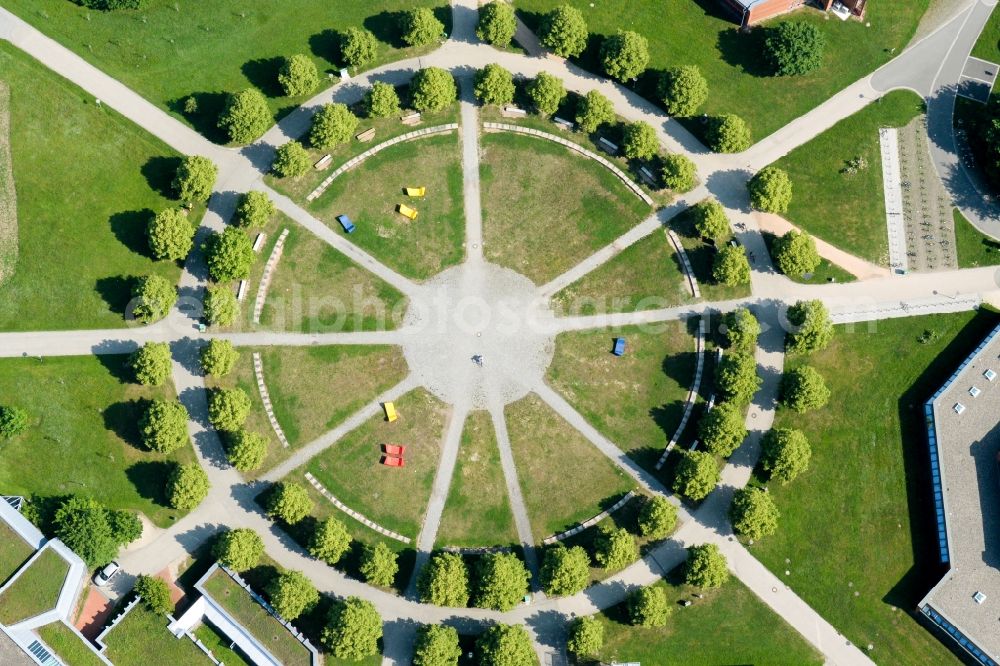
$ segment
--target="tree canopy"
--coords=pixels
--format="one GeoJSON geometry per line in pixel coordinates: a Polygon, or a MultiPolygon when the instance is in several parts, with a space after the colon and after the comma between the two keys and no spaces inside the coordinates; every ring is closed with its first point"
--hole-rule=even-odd
{"type": "MultiPolygon", "coordinates": [[[[498,64],[491,63],[476,72],[474,86],[474,93],[477,99],[483,104],[505,105],[513,102],[515,91],[513,76],[510,72],[498,64]]],[[[498,4],[494,0],[493,4],[498,4]]]]}
{"type": "Polygon", "coordinates": [[[648,42],[645,37],[633,31],[620,31],[606,38],[601,45],[600,54],[601,63],[606,74],[622,83],[637,78],[646,68],[649,62],[648,42]]]}
{"type": "Polygon", "coordinates": [[[92,568],[102,567],[114,559],[120,545],[127,543],[126,538],[135,534],[116,533],[111,522],[112,513],[92,498],[78,495],[71,495],[59,505],[53,519],[54,535],[60,539],[92,568]]]}
{"type": "Polygon", "coordinates": [[[375,81],[365,94],[363,102],[367,115],[371,118],[381,118],[395,115],[400,112],[400,98],[394,86],[383,81],[375,81]]]}
{"type": "Polygon", "coordinates": [[[253,530],[248,528],[229,529],[219,536],[213,547],[213,555],[220,563],[236,572],[242,572],[256,567],[259,563],[264,551],[263,539],[253,530]]]}
{"type": "Polygon", "coordinates": [[[826,307],[820,300],[798,301],[787,310],[787,320],[791,328],[786,346],[789,352],[806,354],[824,349],[829,345],[834,333],[833,325],[826,307]]]}
{"type": "Polygon", "coordinates": [[[226,434],[226,452],[229,462],[238,470],[244,472],[252,471],[260,468],[267,456],[267,439],[259,433],[241,429],[226,434]]]}
{"type": "Polygon", "coordinates": [[[147,342],[129,356],[129,364],[134,374],[136,381],[142,385],[157,386],[163,385],[172,375],[172,359],[168,343],[147,342]]]}
{"type": "Polygon", "coordinates": [[[251,400],[245,391],[237,387],[231,388],[217,388],[210,391],[208,399],[208,408],[210,421],[216,429],[226,431],[236,431],[243,425],[251,408],[251,400]]]}
{"type": "Polygon", "coordinates": [[[382,542],[378,542],[374,545],[364,545],[359,566],[359,570],[366,582],[372,585],[384,587],[392,586],[399,570],[398,559],[398,554],[382,542]]]}
{"type": "Polygon", "coordinates": [[[716,384],[725,399],[741,405],[748,404],[761,385],[763,380],[757,375],[756,360],[751,353],[739,351],[733,351],[723,356],[716,367],[716,384]]]}
{"type": "Polygon", "coordinates": [[[167,584],[162,578],[140,574],[136,580],[133,590],[143,601],[148,609],[159,616],[173,611],[174,607],[167,584]]]}
{"type": "Polygon", "coordinates": [[[677,507],[662,495],[656,495],[645,500],[640,511],[638,522],[639,528],[642,535],[654,539],[663,539],[669,536],[676,526],[677,518],[677,507]]]}
{"type": "Polygon", "coordinates": [[[221,377],[229,374],[232,370],[241,355],[229,340],[213,339],[200,351],[200,360],[203,371],[208,375],[216,377],[221,377]]]}
{"type": "Polygon", "coordinates": [[[582,131],[589,134],[594,132],[602,125],[614,122],[616,118],[615,110],[610,100],[597,90],[591,90],[584,96],[578,98],[576,113],[576,121],[582,131]]]}
{"type": "Polygon", "coordinates": [[[147,225],[147,239],[151,252],[156,259],[177,261],[186,258],[193,246],[193,238],[195,230],[184,211],[176,209],[165,209],[154,216],[147,225]]]}
{"type": "Polygon", "coordinates": [[[232,142],[244,144],[252,142],[264,134],[273,123],[273,118],[264,95],[257,88],[248,88],[237,93],[230,95],[218,123],[219,127],[226,131],[232,142]]]}
{"type": "Polygon", "coordinates": [[[503,611],[512,610],[523,598],[527,592],[530,576],[522,560],[513,553],[488,553],[481,557],[476,568],[476,579],[475,606],[503,611]]]}
{"type": "Polygon", "coordinates": [[[799,276],[814,272],[821,262],[814,240],[810,235],[793,229],[789,231],[774,241],[772,252],[777,266],[784,274],[792,276],[799,276]]]}
{"type": "Polygon", "coordinates": [[[628,603],[629,617],[632,624],[636,626],[651,627],[662,627],[666,625],[670,612],[664,589],[658,586],[649,586],[638,589],[629,596],[628,603]]]}
{"type": "Polygon", "coordinates": [[[660,79],[658,92],[668,114],[672,116],[681,117],[693,116],[701,105],[707,100],[709,90],[707,82],[697,66],[682,66],[668,69],[660,79]]]}
{"type": "Polygon", "coordinates": [[[538,662],[535,654],[529,634],[523,626],[515,625],[496,624],[487,629],[476,642],[480,655],[479,666],[532,666],[538,662]]]}
{"type": "Polygon", "coordinates": [[[786,213],[792,200],[792,183],[789,174],[784,170],[774,166],[767,166],[754,175],[747,185],[752,207],[758,210],[781,214],[786,213]]]}
{"type": "Polygon", "coordinates": [[[539,33],[541,44],[557,55],[564,57],[574,57],[579,55],[586,49],[589,36],[588,26],[581,12],[577,9],[569,5],[562,5],[554,9],[545,16],[540,26],[539,33]]]}
{"type": "Polygon", "coordinates": [[[350,550],[352,539],[344,524],[332,516],[317,524],[308,544],[308,550],[312,556],[330,565],[336,564],[350,550]]]}
{"type": "Polygon", "coordinates": [[[737,491],[730,508],[730,517],[735,532],[754,540],[774,534],[777,530],[779,514],[778,510],[770,494],[766,489],[748,486],[737,491]]]}
{"type": "Polygon", "coordinates": [[[417,639],[414,650],[413,666],[457,666],[459,659],[462,655],[457,631],[454,627],[442,625],[425,625],[418,630],[417,639]]]}
{"type": "Polygon", "coordinates": [[[728,458],[740,445],[747,436],[747,431],[744,425],[743,409],[739,405],[729,402],[723,402],[718,404],[700,419],[698,432],[707,450],[713,454],[728,458]]]}
{"type": "Polygon", "coordinates": [[[697,182],[697,175],[694,163],[685,155],[679,153],[666,155],[662,161],[661,174],[665,187],[678,193],[685,193],[694,188],[697,182]]]}
{"type": "Polygon", "coordinates": [[[357,661],[378,654],[378,642],[383,634],[382,620],[372,603],[358,597],[348,597],[342,602],[336,603],[331,609],[326,627],[322,630],[321,641],[333,654],[337,659],[357,661]]]}
{"type": "Polygon", "coordinates": [[[314,607],[319,601],[319,594],[312,582],[302,573],[298,571],[290,570],[281,573],[271,581],[267,588],[267,592],[272,606],[279,615],[286,620],[293,620],[314,607]]]}
{"type": "Polygon", "coordinates": [[[309,137],[311,146],[321,149],[327,149],[350,141],[359,123],[358,119],[344,103],[326,103],[313,117],[309,137]]]}
{"type": "Polygon", "coordinates": [[[374,34],[369,30],[351,25],[341,33],[339,46],[341,59],[343,63],[350,67],[360,67],[374,60],[378,50],[378,42],[374,34]]]}
{"type": "Polygon", "coordinates": [[[405,12],[402,17],[401,28],[401,37],[404,43],[409,46],[421,46],[430,44],[441,39],[445,29],[443,23],[436,18],[432,9],[424,7],[418,7],[405,12]]]}
{"type": "Polygon", "coordinates": [[[715,281],[723,285],[734,286],[749,284],[751,280],[751,267],[744,247],[727,244],[717,252],[713,261],[712,276],[715,281]]]}
{"type": "Polygon", "coordinates": [[[131,315],[138,321],[142,323],[150,323],[160,320],[166,316],[177,300],[177,291],[174,285],[159,275],[149,275],[137,279],[132,287],[131,315]]]}
{"type": "Polygon", "coordinates": [[[627,124],[623,136],[623,152],[627,158],[634,159],[647,160],[659,153],[660,144],[653,127],[644,121],[639,121],[627,124]]]}
{"type": "Polygon", "coordinates": [[[235,213],[235,220],[238,225],[245,228],[258,229],[265,227],[277,208],[265,192],[253,190],[243,195],[235,213]]]}
{"type": "Polygon", "coordinates": [[[516,20],[513,6],[501,0],[493,0],[479,8],[479,15],[476,34],[480,40],[501,48],[509,46],[516,31],[516,20]]]}
{"type": "Polygon", "coordinates": [[[319,85],[319,75],[316,65],[310,57],[304,54],[296,54],[285,58],[278,75],[278,80],[286,96],[301,96],[313,92],[319,85]]]}
{"type": "Polygon", "coordinates": [[[563,596],[575,594],[583,590],[590,583],[590,558],[586,551],[580,546],[573,546],[568,548],[561,543],[545,551],[540,573],[542,587],[546,594],[552,596],[563,596]]]}
{"type": "Polygon", "coordinates": [[[180,402],[174,400],[154,399],[149,405],[138,421],[139,430],[143,443],[149,450],[161,453],[169,453],[187,444],[189,440],[187,425],[189,415],[186,409],[180,402]]]}
{"type": "Polygon", "coordinates": [[[691,208],[695,228],[700,235],[717,240],[730,234],[729,222],[724,209],[720,203],[714,199],[705,199],[691,208]]]}
{"type": "Polygon", "coordinates": [[[0,437],[7,439],[13,438],[26,430],[30,424],[30,417],[27,411],[17,406],[9,405],[0,406],[0,437]]]}
{"type": "Polygon", "coordinates": [[[562,79],[546,72],[541,72],[527,84],[526,91],[536,110],[539,114],[547,116],[554,114],[558,109],[561,102],[567,96],[562,79]]]}
{"type": "Polygon", "coordinates": [[[609,570],[616,570],[621,569],[639,558],[638,546],[633,535],[623,528],[615,529],[602,529],[595,541],[595,559],[599,565],[609,570]]]}
{"type": "Polygon", "coordinates": [[[207,242],[207,262],[211,278],[218,282],[246,279],[249,275],[256,258],[252,243],[246,233],[238,228],[229,226],[220,234],[215,232],[207,242]]]}
{"type": "Polygon", "coordinates": [[[207,287],[204,301],[204,315],[209,324],[214,325],[227,326],[234,322],[240,310],[239,303],[233,290],[228,284],[207,287]]]}
{"type": "Polygon", "coordinates": [[[198,156],[187,156],[182,159],[171,185],[180,200],[189,203],[207,201],[211,195],[218,175],[218,170],[214,163],[206,157],[198,156]]]}
{"type": "Polygon", "coordinates": [[[811,448],[805,434],[799,430],[780,428],[767,431],[762,441],[762,450],[761,463],[764,470],[770,473],[771,478],[786,483],[792,480],[807,469],[811,458],[811,448]]]}
{"type": "Polygon", "coordinates": [[[786,373],[783,379],[782,388],[782,401],[784,405],[800,413],[825,406],[831,394],[821,374],[813,366],[803,365],[786,373]]]}
{"type": "Polygon", "coordinates": [[[783,21],[776,26],[767,30],[763,45],[764,58],[776,76],[788,76],[803,75],[821,67],[826,43],[825,36],[820,28],[814,24],[801,21],[783,21]]]}
{"type": "Polygon", "coordinates": [[[269,496],[266,509],[269,516],[279,519],[289,525],[294,525],[311,513],[314,507],[313,501],[304,487],[296,483],[287,481],[277,484],[269,496]]]}
{"type": "Polygon", "coordinates": [[[734,114],[726,114],[711,120],[706,133],[709,146],[713,151],[720,153],[738,153],[748,149],[752,144],[751,134],[749,128],[741,117],[734,114]]]}
{"type": "Polygon", "coordinates": [[[711,543],[689,547],[685,571],[685,580],[687,584],[703,588],[716,588],[721,586],[728,580],[730,575],[725,557],[721,552],[716,544],[711,543]]]}
{"type": "Polygon", "coordinates": [[[166,495],[169,505],[179,510],[189,510],[195,508],[207,497],[209,490],[209,478],[198,462],[181,465],[175,465],[167,479],[166,488],[166,495]]]}
{"type": "Polygon", "coordinates": [[[761,331],[759,322],[750,310],[744,306],[724,315],[723,319],[724,331],[729,348],[735,351],[752,352],[756,346],[757,339],[761,331]]]}
{"type": "Polygon", "coordinates": [[[271,168],[275,175],[283,178],[300,176],[307,172],[311,166],[311,161],[308,153],[300,142],[294,140],[285,143],[277,148],[276,155],[271,168]]]}
{"type": "Polygon", "coordinates": [[[575,619],[570,626],[567,644],[567,650],[577,657],[589,657],[597,655],[603,647],[604,641],[604,628],[602,622],[591,616],[583,616],[575,619]]]}
{"type": "Polygon", "coordinates": [[[469,577],[467,568],[460,555],[452,553],[440,553],[433,556],[421,572],[418,582],[418,592],[422,602],[434,604],[439,606],[464,607],[469,603],[469,577]]]}
{"type": "Polygon", "coordinates": [[[720,478],[720,472],[714,457],[709,453],[695,450],[683,454],[677,466],[672,486],[675,492],[694,501],[699,501],[703,499],[714,489],[720,478]]]}
{"type": "Polygon", "coordinates": [[[444,108],[454,103],[457,98],[457,87],[451,73],[446,70],[436,67],[428,67],[419,70],[412,79],[410,89],[411,105],[418,111],[436,111],[444,108]]]}

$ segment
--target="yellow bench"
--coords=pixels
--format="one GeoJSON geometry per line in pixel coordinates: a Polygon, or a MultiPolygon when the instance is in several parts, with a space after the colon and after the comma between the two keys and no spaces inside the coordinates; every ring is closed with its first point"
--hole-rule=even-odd
{"type": "Polygon", "coordinates": [[[426,193],[426,187],[406,187],[405,190],[406,195],[410,197],[424,197],[426,193]]]}
{"type": "Polygon", "coordinates": [[[397,210],[400,214],[406,217],[411,220],[415,220],[419,212],[414,209],[404,204],[398,204],[397,210]]]}
{"type": "Polygon", "coordinates": [[[385,412],[387,421],[391,423],[397,420],[398,416],[393,402],[387,402],[383,404],[385,412]]]}

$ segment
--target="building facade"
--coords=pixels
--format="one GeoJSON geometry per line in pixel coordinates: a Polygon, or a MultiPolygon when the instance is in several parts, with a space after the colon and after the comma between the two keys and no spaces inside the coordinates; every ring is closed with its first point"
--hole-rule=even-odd
{"type": "Polygon", "coordinates": [[[811,4],[827,11],[833,9],[835,5],[841,5],[854,16],[862,17],[868,0],[822,0],[721,0],[722,4],[727,7],[742,26],[747,26],[799,8],[807,4],[811,4]]]}

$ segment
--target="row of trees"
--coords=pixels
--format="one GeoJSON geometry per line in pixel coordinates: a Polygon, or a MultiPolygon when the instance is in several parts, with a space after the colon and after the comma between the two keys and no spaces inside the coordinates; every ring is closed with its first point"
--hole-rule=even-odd
{"type": "Polygon", "coordinates": [[[705,199],[691,208],[690,212],[696,232],[704,239],[710,239],[716,249],[712,269],[712,277],[716,282],[729,286],[749,284],[751,277],[751,268],[744,246],[733,243],[728,243],[719,248],[717,243],[730,236],[730,224],[722,205],[714,199],[705,199]]]}
{"type": "Polygon", "coordinates": [[[472,576],[462,556],[454,553],[439,553],[434,555],[420,573],[417,589],[422,602],[451,607],[466,607],[472,599],[475,606],[504,611],[514,608],[527,593],[530,576],[523,562],[514,553],[491,553],[483,555],[478,561],[472,576]]]}
{"type": "Polygon", "coordinates": [[[120,547],[136,540],[142,535],[142,524],[135,512],[109,509],[89,496],[71,495],[60,502],[51,518],[51,527],[54,535],[60,539],[92,568],[102,567],[114,559],[120,547]]]}

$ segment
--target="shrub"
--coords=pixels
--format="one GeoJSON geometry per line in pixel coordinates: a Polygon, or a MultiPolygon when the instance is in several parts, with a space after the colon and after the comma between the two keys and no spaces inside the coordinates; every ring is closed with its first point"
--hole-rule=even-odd
{"type": "Polygon", "coordinates": [[[207,261],[210,277],[217,282],[222,282],[247,278],[256,259],[256,254],[253,249],[252,243],[246,233],[235,227],[227,227],[221,234],[215,233],[209,238],[206,245],[207,253],[207,261]]]}
{"type": "Polygon", "coordinates": [[[537,660],[529,634],[523,626],[515,625],[496,624],[487,629],[475,643],[480,653],[480,666],[530,666],[536,664],[537,660]]]}
{"type": "Polygon", "coordinates": [[[713,151],[721,153],[737,153],[748,149],[752,144],[750,131],[743,119],[735,114],[727,114],[720,117],[714,118],[709,124],[706,136],[710,147],[713,151]]]}
{"type": "Polygon", "coordinates": [[[236,572],[244,572],[257,566],[264,552],[264,546],[263,541],[257,532],[248,528],[229,529],[221,535],[214,544],[212,551],[214,557],[223,565],[236,572]]]}
{"type": "Polygon", "coordinates": [[[256,470],[263,464],[267,454],[267,441],[264,436],[258,433],[240,429],[227,435],[227,458],[234,468],[240,471],[245,472],[256,470]]]}
{"type": "Polygon", "coordinates": [[[418,582],[418,593],[422,602],[434,604],[439,606],[464,607],[468,604],[469,596],[469,587],[468,570],[460,555],[450,553],[440,553],[433,556],[421,572],[418,582]]]}
{"type": "Polygon", "coordinates": [[[820,67],[826,43],[825,36],[818,27],[810,23],[795,21],[785,21],[768,30],[763,44],[764,58],[776,76],[804,75],[820,67]]]}
{"type": "Polygon", "coordinates": [[[176,209],[166,209],[155,215],[149,222],[147,226],[147,241],[152,254],[156,259],[177,261],[185,258],[193,247],[193,238],[195,229],[188,219],[184,212],[176,209]]]}
{"type": "Polygon", "coordinates": [[[422,626],[418,631],[414,652],[413,666],[457,666],[459,659],[462,655],[457,630],[453,627],[441,625],[422,626]]]}
{"type": "Polygon", "coordinates": [[[623,152],[627,158],[645,160],[651,158],[659,152],[660,144],[653,127],[644,121],[637,121],[626,126],[623,138],[623,152]]]}
{"type": "Polygon", "coordinates": [[[562,79],[542,71],[527,84],[526,91],[528,96],[539,114],[547,116],[555,113],[566,94],[562,79]]]}
{"type": "Polygon", "coordinates": [[[730,234],[729,222],[724,209],[720,203],[713,199],[706,199],[695,205],[692,209],[695,229],[701,236],[717,240],[730,234]]]}
{"type": "Polygon", "coordinates": [[[780,515],[774,502],[766,489],[750,487],[746,487],[736,491],[730,510],[730,517],[735,532],[754,540],[774,534],[777,530],[777,522],[780,515]]]}
{"type": "Polygon", "coordinates": [[[578,98],[576,121],[582,131],[589,134],[595,132],[601,125],[614,122],[616,118],[615,110],[610,100],[597,90],[591,90],[585,96],[578,98]]]}
{"type": "Polygon", "coordinates": [[[670,612],[664,588],[651,586],[638,589],[629,596],[628,603],[629,617],[632,625],[647,627],[662,627],[666,625],[670,612]]]}
{"type": "Polygon", "coordinates": [[[788,407],[800,413],[825,406],[831,394],[821,374],[813,366],[803,365],[785,374],[782,384],[783,404],[788,407]]]}
{"type": "Polygon", "coordinates": [[[675,492],[694,501],[699,501],[707,497],[719,481],[720,475],[717,463],[711,454],[700,451],[690,451],[683,454],[677,466],[674,477],[672,487],[675,492]]]}
{"type": "Polygon", "coordinates": [[[644,536],[655,539],[663,539],[669,536],[676,526],[677,518],[677,507],[666,498],[659,494],[645,500],[639,515],[638,522],[640,533],[644,536]]]}
{"type": "Polygon", "coordinates": [[[295,525],[313,511],[314,505],[305,488],[295,482],[283,482],[278,484],[268,499],[266,511],[270,517],[279,519],[289,525],[295,525]]]}
{"type": "Polygon", "coordinates": [[[663,158],[661,174],[665,187],[679,193],[686,193],[696,186],[696,169],[694,163],[686,156],[682,154],[670,154],[663,158]]]}
{"type": "Polygon", "coordinates": [[[204,300],[204,315],[210,325],[228,326],[233,323],[240,311],[239,303],[232,288],[227,285],[208,286],[204,300]]]}
{"type": "Polygon", "coordinates": [[[707,82],[697,66],[682,66],[667,70],[659,81],[658,92],[668,114],[672,116],[683,117],[693,116],[697,110],[706,100],[708,96],[708,86],[707,82]]]}
{"type": "Polygon", "coordinates": [[[350,550],[352,539],[343,523],[332,517],[318,523],[309,541],[308,550],[312,556],[330,565],[334,565],[350,550]]]}
{"type": "Polygon", "coordinates": [[[250,143],[264,134],[274,121],[263,94],[255,88],[249,88],[234,94],[230,95],[218,123],[219,127],[226,131],[231,141],[237,143],[250,143]]]}
{"type": "Polygon", "coordinates": [[[602,622],[591,616],[575,618],[570,627],[567,643],[567,650],[578,658],[596,656],[604,645],[604,628],[602,622]]]}
{"type": "Polygon", "coordinates": [[[357,661],[378,654],[378,642],[383,634],[382,620],[372,603],[357,597],[349,597],[342,602],[336,603],[330,611],[327,625],[321,632],[321,643],[330,650],[337,659],[357,661]]]}
{"type": "Polygon", "coordinates": [[[112,537],[118,544],[128,544],[140,538],[143,532],[143,525],[136,513],[125,510],[108,510],[107,515],[112,537]]]}
{"type": "Polygon", "coordinates": [[[167,584],[162,578],[145,575],[138,575],[133,590],[143,601],[148,609],[159,616],[173,611],[174,607],[167,584]]]}
{"type": "Polygon", "coordinates": [[[811,448],[805,434],[798,430],[778,428],[773,429],[766,433],[762,441],[762,451],[761,462],[763,469],[769,473],[771,478],[786,483],[792,480],[808,469],[811,456],[811,448]]]}
{"type": "Polygon", "coordinates": [[[275,212],[275,206],[266,193],[254,190],[244,194],[239,205],[236,210],[235,221],[240,227],[255,229],[264,228],[275,212]]]}
{"type": "Polygon", "coordinates": [[[313,117],[309,138],[312,146],[321,149],[326,149],[341,144],[349,142],[358,126],[359,120],[348,108],[345,104],[337,103],[327,103],[313,117]]]}
{"type": "Polygon", "coordinates": [[[494,63],[490,63],[483,68],[477,71],[475,78],[474,93],[477,99],[483,104],[505,105],[510,103],[514,100],[515,88],[512,74],[504,68],[494,63]]]}
{"type": "Polygon", "coordinates": [[[368,30],[353,26],[346,29],[340,36],[340,53],[342,62],[350,67],[360,67],[374,60],[378,50],[378,43],[374,34],[368,30]]]}
{"type": "Polygon", "coordinates": [[[302,573],[297,571],[284,571],[271,581],[267,588],[267,592],[272,606],[279,615],[286,620],[293,620],[314,607],[319,602],[319,594],[312,582],[302,573]]]}
{"type": "Polygon", "coordinates": [[[586,551],[581,546],[565,547],[562,543],[545,551],[540,573],[542,587],[546,594],[553,596],[571,595],[581,591],[587,586],[590,580],[590,559],[586,551]]]}
{"type": "Polygon", "coordinates": [[[623,568],[634,561],[639,557],[638,547],[633,536],[625,528],[611,529],[601,529],[601,531],[595,541],[595,559],[599,565],[609,570],[617,570],[623,568]]]}
{"type": "Polygon", "coordinates": [[[140,277],[133,286],[132,293],[131,313],[136,320],[142,323],[149,323],[165,318],[177,300],[177,292],[175,286],[164,278],[157,275],[140,277]]]}
{"type": "Polygon", "coordinates": [[[444,108],[454,103],[457,98],[457,88],[453,77],[448,71],[435,67],[430,67],[419,70],[412,78],[410,89],[412,107],[419,111],[436,111],[444,108]]]}
{"type": "Polygon", "coordinates": [[[748,183],[748,189],[752,207],[762,211],[783,214],[788,210],[792,197],[792,182],[787,172],[777,167],[769,166],[764,168],[754,175],[748,183]]]}
{"type": "Polygon", "coordinates": [[[379,118],[392,116],[400,112],[400,100],[394,86],[377,80],[365,94],[363,104],[369,118],[379,118]]]}
{"type": "Polygon", "coordinates": [[[311,161],[308,153],[300,142],[292,140],[281,145],[276,151],[276,155],[271,167],[275,175],[283,178],[300,176],[307,172],[311,166],[311,161]]]}
{"type": "Polygon", "coordinates": [[[239,388],[216,388],[209,393],[208,402],[208,409],[210,421],[217,430],[236,431],[243,425],[249,413],[251,406],[251,401],[246,392],[239,388]]]}
{"type": "Polygon", "coordinates": [[[716,544],[705,544],[697,546],[689,547],[685,571],[685,580],[687,584],[703,588],[716,588],[722,586],[729,578],[729,572],[725,558],[716,544]]]}
{"type": "MultiPolygon", "coordinates": [[[[754,356],[750,353],[738,351],[732,351],[721,359],[716,368],[716,384],[725,399],[741,405],[749,403],[762,384],[762,380],[757,374],[756,362],[754,356]]],[[[739,417],[739,410],[735,412],[739,417]]]]}
{"type": "Polygon", "coordinates": [[[209,478],[198,462],[184,465],[175,465],[167,480],[166,489],[166,495],[169,505],[179,510],[189,510],[195,508],[207,497],[209,489],[209,478]]]}
{"type": "Polygon", "coordinates": [[[820,265],[821,260],[812,237],[806,234],[793,229],[775,240],[772,248],[775,262],[780,270],[787,275],[793,275],[798,276],[813,272],[820,265]]]}
{"type": "Polygon", "coordinates": [[[285,59],[278,76],[278,80],[286,96],[301,96],[313,92],[319,85],[319,76],[317,68],[313,60],[304,54],[296,54],[285,59]]]}
{"type": "Polygon", "coordinates": [[[481,557],[477,567],[475,604],[479,607],[502,611],[508,611],[514,608],[523,598],[527,592],[530,576],[523,562],[513,553],[489,553],[481,557]]]}
{"type": "Polygon", "coordinates": [[[28,412],[20,407],[7,405],[8,406],[0,406],[0,437],[8,439],[12,438],[22,433],[28,428],[30,418],[28,412]]]}
{"type": "Polygon", "coordinates": [[[159,386],[163,384],[172,376],[172,362],[170,350],[168,343],[148,342],[130,355],[129,364],[134,374],[136,380],[139,384],[151,386],[159,386]]]}
{"type": "Polygon", "coordinates": [[[374,546],[366,545],[362,552],[359,569],[366,582],[375,586],[388,587],[393,585],[399,569],[398,562],[398,554],[382,542],[378,542],[374,546]]]}
{"type": "Polygon", "coordinates": [[[516,32],[516,20],[513,7],[509,4],[500,0],[493,0],[479,8],[479,15],[476,34],[479,39],[492,45],[503,48],[509,46],[516,32]]]}
{"type": "Polygon", "coordinates": [[[734,403],[723,402],[718,404],[701,418],[698,432],[707,450],[712,454],[728,458],[739,446],[748,435],[744,425],[744,417],[742,409],[734,403]]]}
{"type": "Polygon", "coordinates": [[[189,416],[187,410],[180,402],[157,399],[151,402],[138,423],[140,435],[144,444],[149,450],[161,453],[169,453],[187,444],[189,440],[187,425],[189,416]]]}
{"type": "Polygon", "coordinates": [[[563,5],[554,9],[545,16],[540,26],[539,37],[542,45],[558,55],[564,57],[574,57],[579,55],[586,49],[589,36],[589,30],[581,12],[577,9],[569,5],[563,5]]]}
{"type": "Polygon", "coordinates": [[[622,83],[636,78],[646,69],[649,61],[648,42],[645,37],[633,31],[625,31],[619,30],[616,34],[606,38],[601,45],[600,54],[601,63],[606,74],[622,83]]]}
{"type": "Polygon", "coordinates": [[[727,245],[717,252],[713,261],[712,275],[714,280],[722,285],[735,286],[749,284],[751,280],[751,267],[744,247],[727,245]]]}
{"type": "Polygon", "coordinates": [[[725,315],[723,319],[724,332],[728,345],[731,350],[751,353],[756,346],[757,339],[761,331],[760,323],[748,308],[742,307],[725,315]]]}
{"type": "Polygon", "coordinates": [[[221,377],[230,373],[241,355],[229,340],[213,339],[200,351],[200,363],[205,374],[216,377],[221,377]]]}
{"type": "Polygon", "coordinates": [[[792,328],[787,345],[788,352],[805,354],[824,349],[829,345],[834,333],[832,321],[824,304],[820,300],[798,301],[787,310],[787,320],[792,328]]]}
{"type": "Polygon", "coordinates": [[[401,30],[403,42],[409,46],[420,46],[430,44],[441,39],[445,29],[443,24],[435,16],[431,9],[422,7],[409,10],[402,16],[401,30]]]}
{"type": "Polygon", "coordinates": [[[190,203],[208,200],[212,193],[218,174],[217,168],[213,162],[206,157],[198,156],[186,156],[181,162],[172,181],[172,187],[178,198],[182,201],[190,203]]]}

